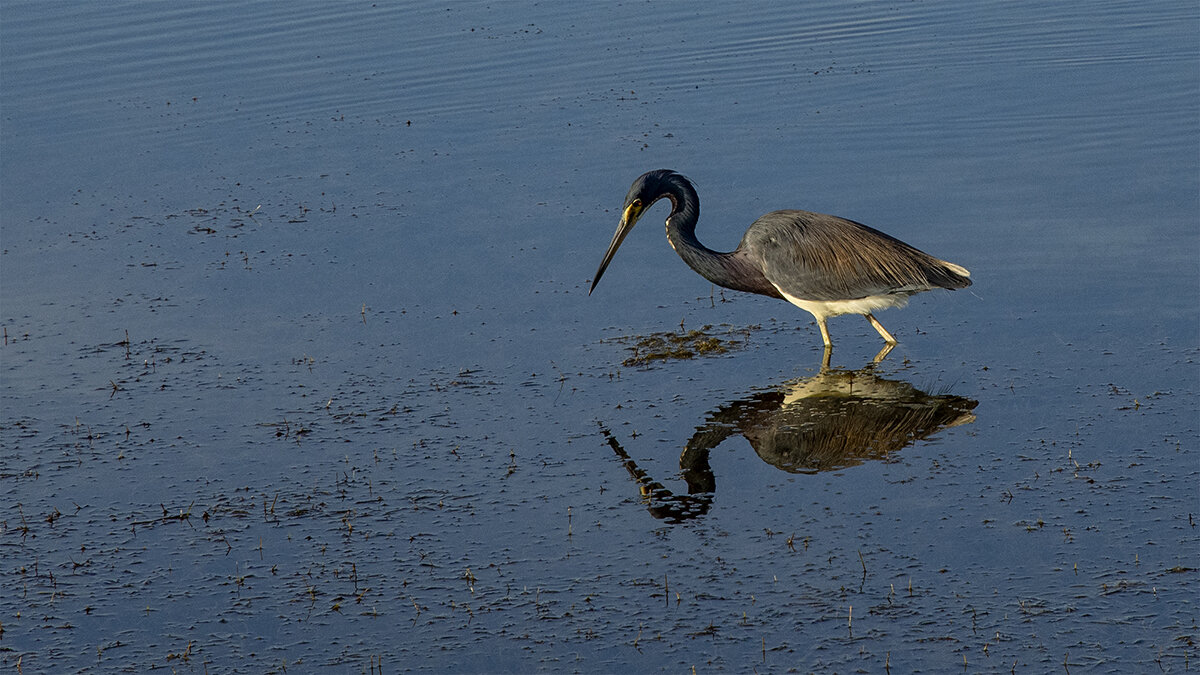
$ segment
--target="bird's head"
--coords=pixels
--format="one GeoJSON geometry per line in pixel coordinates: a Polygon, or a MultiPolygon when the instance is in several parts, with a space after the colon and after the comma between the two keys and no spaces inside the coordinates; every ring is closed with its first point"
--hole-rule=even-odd
{"type": "Polygon", "coordinates": [[[684,178],[679,174],[669,169],[661,169],[648,172],[635,179],[625,199],[622,218],[622,223],[629,222],[629,227],[633,226],[645,211],[657,200],[671,195],[677,188],[678,179],[684,178]]]}
{"type": "Polygon", "coordinates": [[[681,181],[686,183],[686,178],[671,170],[661,169],[648,172],[638,177],[633,183],[625,199],[621,219],[617,229],[596,273],[589,291],[589,295],[596,286],[624,239],[648,208],[655,202],[664,197],[670,197],[674,203],[681,181]]]}

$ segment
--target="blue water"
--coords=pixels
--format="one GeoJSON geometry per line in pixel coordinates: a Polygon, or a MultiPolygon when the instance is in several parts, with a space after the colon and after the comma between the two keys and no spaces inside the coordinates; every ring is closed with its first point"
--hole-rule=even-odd
{"type": "Polygon", "coordinates": [[[1186,671],[1196,657],[1197,532],[1200,237],[1200,13],[1193,3],[1022,3],[726,6],[684,3],[315,5],[5,3],[0,25],[0,664],[24,672],[134,671],[689,671],[909,672],[1186,671]],[[785,207],[827,212],[862,221],[973,271],[970,290],[916,296],[908,308],[878,315],[902,343],[876,366],[879,337],[857,316],[832,319],[834,380],[852,378],[879,396],[766,405],[790,392],[827,382],[816,324],[791,305],[714,288],[686,267],[663,241],[660,204],[634,230],[591,297],[586,291],[636,175],[665,166],[691,176],[703,202],[699,239],[729,251],[757,215],[785,207]],[[622,366],[638,336],[705,327],[740,344],[726,355],[622,366]],[[857,445],[852,431],[895,411],[918,411],[934,397],[968,400],[971,417],[857,445]],[[799,429],[807,450],[851,445],[821,472],[760,442],[794,439],[799,429]],[[659,518],[667,494],[702,506],[696,518],[659,518]],[[841,415],[851,423],[825,436],[802,436],[841,415]]]}

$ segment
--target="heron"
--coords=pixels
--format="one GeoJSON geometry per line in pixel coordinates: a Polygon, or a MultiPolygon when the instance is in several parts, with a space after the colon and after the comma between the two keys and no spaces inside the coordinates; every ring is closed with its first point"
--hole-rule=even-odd
{"type": "Polygon", "coordinates": [[[872,314],[887,308],[905,306],[910,295],[938,288],[954,290],[971,286],[970,272],[960,265],[940,260],[876,229],[836,216],[798,210],[781,210],[767,213],[752,223],[735,249],[726,253],[711,250],[698,241],[695,231],[699,216],[699,196],[690,180],[675,171],[660,168],[641,175],[633,183],[625,199],[620,222],[593,279],[588,295],[594,290],[623,241],[644,213],[657,201],[666,197],[672,204],[666,223],[667,240],[685,263],[707,280],[721,287],[783,299],[814,315],[827,353],[833,348],[827,325],[828,317],[846,314],[862,314],[886,342],[882,356],[898,342],[872,314]]]}

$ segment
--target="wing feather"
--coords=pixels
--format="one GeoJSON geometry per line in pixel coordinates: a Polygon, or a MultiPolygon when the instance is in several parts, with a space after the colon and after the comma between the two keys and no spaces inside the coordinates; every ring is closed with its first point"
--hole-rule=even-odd
{"type": "Polygon", "coordinates": [[[964,268],[937,259],[884,233],[859,223],[834,216],[803,211],[776,211],[763,216],[749,228],[739,248],[758,258],[765,277],[787,295],[807,300],[826,301],[858,299],[876,295],[899,294],[909,295],[934,288],[960,288],[971,285],[964,268]]]}

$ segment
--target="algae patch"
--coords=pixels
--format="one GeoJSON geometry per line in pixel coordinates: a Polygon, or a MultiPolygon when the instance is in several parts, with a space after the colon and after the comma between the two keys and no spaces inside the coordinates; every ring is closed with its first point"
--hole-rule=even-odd
{"type": "Polygon", "coordinates": [[[743,347],[748,341],[750,333],[756,326],[741,328],[724,325],[718,328],[706,324],[703,328],[688,331],[660,332],[643,335],[617,337],[610,340],[624,345],[632,354],[621,363],[628,367],[648,366],[654,362],[720,355],[743,347]]]}

